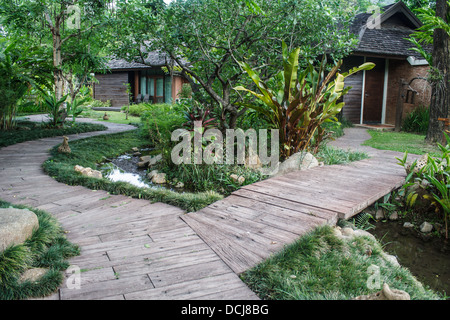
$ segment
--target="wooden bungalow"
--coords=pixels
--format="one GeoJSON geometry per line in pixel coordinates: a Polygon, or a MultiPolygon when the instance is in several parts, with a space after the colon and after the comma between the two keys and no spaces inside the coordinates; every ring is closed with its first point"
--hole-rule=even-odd
{"type": "Polygon", "coordinates": [[[109,72],[102,74],[96,74],[95,76],[98,82],[93,85],[93,95],[95,99],[105,102],[109,100],[112,107],[119,107],[133,103],[145,102],[152,103],[171,103],[176,100],[183,84],[188,82],[180,73],[176,72],[170,75],[167,68],[167,59],[156,51],[149,54],[145,64],[134,62],[129,62],[122,59],[111,59],[108,63],[109,72]],[[127,87],[130,87],[130,94],[127,93],[127,87]]]}
{"type": "Polygon", "coordinates": [[[426,61],[415,51],[410,49],[415,45],[405,39],[421,25],[420,21],[402,1],[382,8],[379,16],[368,13],[363,13],[356,16],[351,31],[360,38],[358,45],[351,55],[344,60],[343,69],[347,70],[366,62],[374,62],[377,66],[372,70],[358,73],[348,78],[345,84],[353,87],[344,98],[343,116],[355,124],[383,124],[399,126],[402,118],[416,107],[420,105],[429,106],[431,91],[430,87],[425,79],[427,75],[429,67],[426,61]]]}

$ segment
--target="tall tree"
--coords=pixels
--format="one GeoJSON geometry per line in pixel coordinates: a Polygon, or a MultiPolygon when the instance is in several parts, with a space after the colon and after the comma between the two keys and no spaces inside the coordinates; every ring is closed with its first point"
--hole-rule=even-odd
{"type": "Polygon", "coordinates": [[[427,8],[417,9],[418,15],[424,24],[418,31],[412,35],[412,42],[416,44],[416,50],[426,58],[430,65],[430,70],[428,79],[431,84],[432,88],[430,107],[430,119],[426,139],[429,143],[442,141],[442,134],[444,127],[444,123],[438,118],[450,118],[450,80],[449,76],[450,68],[450,1],[444,0],[436,0],[436,10],[429,7],[427,8]],[[426,45],[432,45],[433,49],[431,54],[424,49],[426,45]]]}
{"type": "Polygon", "coordinates": [[[301,47],[301,64],[327,53],[336,60],[350,51],[355,41],[346,28],[353,14],[353,9],[346,0],[329,1],[301,0],[178,0],[171,3],[157,14],[146,8],[146,2],[129,0],[118,2],[118,21],[123,24],[125,20],[135,22],[126,24],[130,29],[117,45],[121,50],[121,56],[145,63],[146,52],[157,50],[165,54],[169,62],[174,62],[191,80],[193,87],[205,93],[220,111],[221,129],[235,128],[237,118],[245,111],[236,104],[242,98],[233,88],[237,83],[242,84],[244,72],[239,65],[239,61],[244,61],[255,67],[261,67],[260,72],[263,79],[269,78],[282,64],[281,47],[283,39],[290,49],[301,47]],[[130,35],[136,35],[136,39],[131,39],[130,35]],[[137,14],[141,19],[137,20],[137,14]]]}
{"type": "Polygon", "coordinates": [[[26,34],[35,41],[32,45],[39,44],[50,48],[53,67],[54,91],[58,100],[63,96],[64,82],[64,69],[71,70],[71,65],[75,69],[87,61],[91,64],[89,68],[98,65],[96,58],[98,52],[92,52],[94,47],[100,48],[99,38],[92,42],[90,47],[86,47],[86,41],[97,34],[92,31],[102,25],[104,14],[108,9],[109,1],[103,0],[0,0],[0,17],[2,26],[8,34],[18,36],[26,34]],[[88,54],[90,59],[85,60],[88,54]]]}

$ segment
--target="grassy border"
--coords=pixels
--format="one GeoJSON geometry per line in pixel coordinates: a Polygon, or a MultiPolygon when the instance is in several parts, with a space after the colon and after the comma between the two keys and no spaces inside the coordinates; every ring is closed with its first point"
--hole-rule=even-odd
{"type": "Polygon", "coordinates": [[[109,180],[92,178],[84,176],[74,170],[75,164],[96,169],[96,163],[100,162],[105,158],[112,158],[130,150],[132,147],[147,144],[147,142],[139,137],[138,129],[128,132],[104,135],[79,140],[71,142],[70,146],[73,152],[69,155],[64,155],[57,152],[58,145],[50,150],[51,156],[43,165],[44,171],[59,182],[71,185],[78,185],[83,186],[92,190],[103,190],[115,195],[123,195],[135,198],[149,200],[153,202],[161,202],[176,206],[189,212],[197,211],[216,201],[223,199],[223,196],[215,192],[211,191],[196,193],[180,193],[165,189],[146,189],[137,187],[125,182],[113,182],[109,180]],[[121,139],[133,137],[134,144],[130,145],[127,141],[121,139]],[[97,146],[96,150],[93,150],[93,146],[97,146]],[[102,144],[101,148],[97,147],[102,144]]]}
{"type": "MultiPolygon", "coordinates": [[[[101,124],[83,123],[78,123],[72,127],[56,128],[39,128],[40,123],[34,123],[33,128],[25,130],[26,129],[18,129],[10,131],[0,131],[0,148],[19,143],[29,141],[52,137],[75,134],[83,133],[87,132],[102,131],[107,130],[107,127],[101,124]]],[[[26,127],[30,128],[29,126],[25,125],[21,128],[26,127]]]]}

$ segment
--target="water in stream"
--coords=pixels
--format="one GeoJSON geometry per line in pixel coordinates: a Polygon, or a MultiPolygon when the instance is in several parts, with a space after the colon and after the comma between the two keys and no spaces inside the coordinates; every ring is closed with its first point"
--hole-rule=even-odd
{"type": "Polygon", "coordinates": [[[402,223],[396,222],[376,222],[375,229],[369,230],[384,246],[384,250],[390,254],[395,255],[401,265],[409,269],[414,276],[423,284],[444,295],[450,295],[450,254],[447,244],[447,249],[443,250],[445,247],[443,241],[438,239],[425,241],[421,238],[417,236],[415,232],[404,227],[402,223]]]}
{"type": "Polygon", "coordinates": [[[163,188],[165,186],[153,184],[147,177],[147,169],[142,169],[138,168],[138,164],[140,156],[151,155],[153,150],[151,149],[140,149],[140,155],[135,155],[132,153],[128,153],[124,154],[100,164],[100,169],[104,176],[106,178],[112,181],[121,181],[126,182],[141,188],[163,188]]]}

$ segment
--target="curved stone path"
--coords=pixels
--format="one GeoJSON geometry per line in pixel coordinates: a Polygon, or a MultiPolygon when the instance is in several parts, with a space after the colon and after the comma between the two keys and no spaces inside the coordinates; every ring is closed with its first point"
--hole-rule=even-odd
{"type": "MultiPolygon", "coordinates": [[[[57,293],[48,299],[87,299],[140,299],[190,300],[195,299],[257,299],[257,297],[194,231],[180,218],[185,212],[179,208],[161,203],[152,203],[119,195],[110,195],[103,191],[93,191],[80,186],[70,186],[57,182],[43,172],[41,165],[49,156],[48,150],[63,141],[60,136],[21,143],[0,149],[0,199],[16,204],[22,204],[47,211],[57,217],[67,234],[67,238],[81,247],[81,255],[70,260],[71,265],[81,269],[79,289],[70,274],[57,293]]],[[[105,134],[117,133],[136,129],[132,126],[101,122],[109,127],[107,131],[70,135],[70,141],[105,134]]]]}

